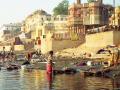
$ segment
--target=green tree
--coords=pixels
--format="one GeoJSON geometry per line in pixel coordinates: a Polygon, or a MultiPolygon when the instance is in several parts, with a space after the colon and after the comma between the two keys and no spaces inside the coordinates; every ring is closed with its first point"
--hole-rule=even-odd
{"type": "Polygon", "coordinates": [[[94,0],[87,0],[89,4],[90,3],[96,1],[94,0]]]}
{"type": "Polygon", "coordinates": [[[69,1],[68,0],[64,0],[58,4],[53,10],[54,15],[68,15],[68,11],[69,1]]]}
{"type": "Polygon", "coordinates": [[[117,7],[120,9],[120,6],[117,7]]]}

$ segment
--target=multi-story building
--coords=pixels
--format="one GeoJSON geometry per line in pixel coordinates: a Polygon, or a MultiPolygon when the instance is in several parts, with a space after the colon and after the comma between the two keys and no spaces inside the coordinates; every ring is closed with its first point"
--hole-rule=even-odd
{"type": "Polygon", "coordinates": [[[29,38],[33,40],[35,40],[35,48],[39,49],[42,47],[40,46],[45,47],[45,42],[47,42],[46,40],[44,43],[44,41],[47,37],[48,34],[50,34],[53,36],[51,37],[58,40],[63,39],[67,39],[69,38],[68,35],[69,34],[67,30],[68,30],[67,27],[67,17],[66,15],[62,15],[54,16],[46,13],[46,12],[42,10],[38,10],[34,12],[25,19],[22,26],[22,30],[28,37],[29,38]]]}
{"type": "MultiPolygon", "coordinates": [[[[31,39],[35,39],[36,41],[36,39],[41,37],[42,36],[46,37],[45,36],[48,32],[55,33],[55,37],[57,37],[57,33],[61,33],[67,30],[67,16],[65,15],[52,16],[46,13],[46,12],[42,10],[38,10],[36,11],[27,17],[23,23],[22,30],[22,31],[26,33],[30,33],[30,37],[31,39]]],[[[58,36],[59,38],[59,35],[58,36]]]]}
{"type": "Polygon", "coordinates": [[[53,38],[58,40],[61,39],[70,39],[68,31],[67,22],[67,16],[65,15],[60,15],[56,16],[51,16],[51,21],[45,21],[44,26],[45,31],[46,29],[46,33],[50,32],[53,33],[53,38]]]}
{"type": "Polygon", "coordinates": [[[110,19],[110,25],[120,26],[120,7],[116,7],[115,10],[115,11],[112,15],[110,19]]]}
{"type": "Polygon", "coordinates": [[[81,0],[77,0],[77,3],[75,3],[72,5],[70,5],[68,11],[69,9],[69,18],[68,16],[69,29],[71,32],[76,33],[82,35],[80,34],[85,34],[85,30],[92,27],[92,28],[95,27],[102,26],[108,24],[109,24],[109,16],[108,11],[109,13],[108,6],[108,5],[103,4],[102,0],[94,0],[93,2],[85,3],[83,3],[82,5],[81,0]]]}
{"type": "Polygon", "coordinates": [[[34,12],[25,19],[22,26],[22,31],[26,33],[30,33],[30,35],[31,33],[30,38],[35,39],[37,38],[35,37],[39,37],[41,34],[41,30],[39,29],[41,25],[42,27],[45,20],[48,20],[49,22],[51,15],[47,14],[45,11],[41,10],[38,10],[34,12]]]}
{"type": "Polygon", "coordinates": [[[11,24],[6,24],[2,25],[2,27],[0,29],[0,34],[1,32],[0,37],[1,42],[2,41],[7,40],[17,35],[17,33],[18,35],[21,30],[21,23],[9,23],[11,24]]]}
{"type": "Polygon", "coordinates": [[[35,40],[35,49],[41,49],[41,52],[46,52],[52,49],[53,49],[54,45],[56,46],[56,49],[58,49],[57,45],[58,46],[60,47],[58,48],[65,48],[61,46],[61,45],[62,44],[58,45],[60,43],[64,44],[60,41],[63,40],[69,41],[69,43],[65,44],[68,45],[70,42],[70,36],[68,29],[67,22],[67,17],[69,16],[65,15],[58,15],[56,16],[47,14],[45,11],[41,10],[37,10],[26,18],[23,23],[22,30],[24,32],[27,34],[31,35],[30,36],[29,38],[35,40]],[[55,42],[58,41],[59,43],[52,44],[55,42]]]}

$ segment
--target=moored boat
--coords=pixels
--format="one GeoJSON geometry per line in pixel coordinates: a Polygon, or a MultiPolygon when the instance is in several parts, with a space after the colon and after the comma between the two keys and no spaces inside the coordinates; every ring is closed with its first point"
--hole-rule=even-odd
{"type": "Polygon", "coordinates": [[[21,69],[23,70],[28,69],[34,69],[33,65],[29,64],[25,65],[21,65],[21,69]]]}

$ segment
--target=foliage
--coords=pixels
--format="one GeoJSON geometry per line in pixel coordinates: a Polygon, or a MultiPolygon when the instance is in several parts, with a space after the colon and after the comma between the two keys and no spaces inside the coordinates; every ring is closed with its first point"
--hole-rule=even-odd
{"type": "Polygon", "coordinates": [[[79,38],[80,37],[76,34],[78,33],[71,32],[70,35],[71,40],[78,40],[79,38]]]}
{"type": "Polygon", "coordinates": [[[69,2],[68,0],[64,0],[58,4],[53,10],[54,15],[67,15],[68,14],[68,10],[69,2]]]}
{"type": "Polygon", "coordinates": [[[18,28],[14,30],[15,34],[17,32],[20,32],[20,29],[18,28]]]}
{"type": "Polygon", "coordinates": [[[120,16],[120,6],[116,7],[118,8],[118,11],[117,11],[120,16]]]}
{"type": "Polygon", "coordinates": [[[87,0],[89,4],[90,3],[96,1],[94,0],[87,0]]]}
{"type": "Polygon", "coordinates": [[[120,9],[120,6],[117,7],[120,9]]]}

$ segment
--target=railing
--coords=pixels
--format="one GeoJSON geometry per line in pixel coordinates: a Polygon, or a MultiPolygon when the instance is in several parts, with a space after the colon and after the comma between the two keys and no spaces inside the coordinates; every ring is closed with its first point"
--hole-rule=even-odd
{"type": "Polygon", "coordinates": [[[70,40],[70,34],[68,33],[54,33],[53,36],[54,39],[57,40],[70,40]]]}
{"type": "Polygon", "coordinates": [[[92,34],[104,32],[113,31],[120,31],[120,26],[102,26],[104,27],[100,27],[92,29],[88,29],[86,32],[86,34],[92,34]]]}

